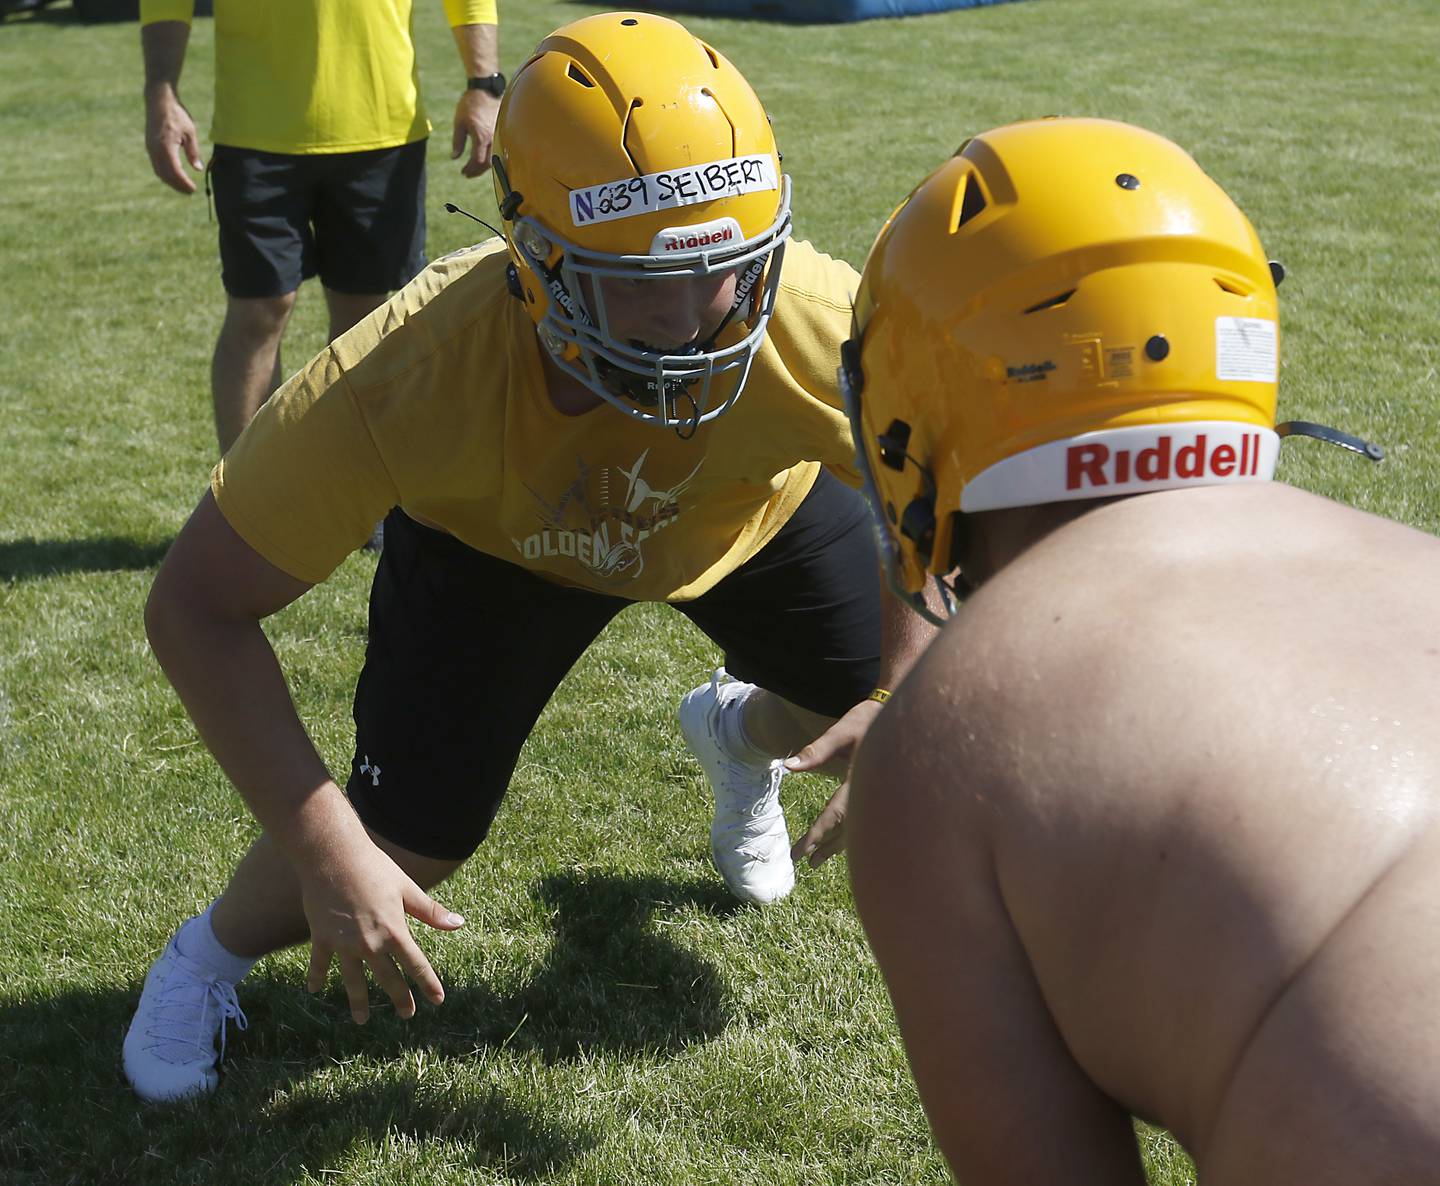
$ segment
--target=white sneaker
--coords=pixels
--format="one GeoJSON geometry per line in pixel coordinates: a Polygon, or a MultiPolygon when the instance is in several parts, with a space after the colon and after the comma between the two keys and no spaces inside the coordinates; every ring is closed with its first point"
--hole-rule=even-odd
{"type": "Polygon", "coordinates": [[[209,977],[202,968],[179,953],[173,937],[147,974],[140,1001],[123,1044],[123,1071],[136,1093],[149,1102],[168,1102],[211,1093],[219,1083],[218,1065],[224,1054],[226,1023],[232,1019],[241,1031],[249,1024],[240,1008],[233,983],[209,977]]]}
{"type": "Polygon", "coordinates": [[[706,773],[717,805],[711,829],[711,856],[731,893],[741,900],[761,904],[784,899],[792,890],[795,878],[787,828],[778,793],[785,770],[782,760],[756,762],[736,757],[723,743],[720,727],[721,710],[737,697],[745,694],[754,686],[731,680],[721,667],[709,683],[688,692],[679,705],[679,722],[687,745],[706,773]]]}

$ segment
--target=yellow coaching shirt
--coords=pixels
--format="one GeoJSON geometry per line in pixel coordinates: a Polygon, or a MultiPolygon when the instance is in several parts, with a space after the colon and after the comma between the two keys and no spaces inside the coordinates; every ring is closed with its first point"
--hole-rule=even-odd
{"type": "Polygon", "coordinates": [[[504,242],[496,239],[441,259],[295,375],[264,406],[212,474],[212,491],[226,520],[262,557],[310,584],[324,580],[392,506],[482,551],[564,583],[637,600],[686,600],[700,595],[758,551],[792,515],[824,465],[857,486],[850,432],[835,387],[839,345],[849,331],[856,271],[796,240],[787,245],[776,307],[743,391],[732,409],[683,441],[668,429],[635,421],[607,403],[579,416],[562,415],[548,399],[534,324],[506,287],[504,242]]]}
{"type": "MultiPolygon", "coordinates": [[[[290,154],[348,152],[399,146],[424,138],[431,128],[421,100],[411,27],[412,0],[214,0],[215,92],[211,137],[216,144],[290,154]]],[[[449,24],[496,23],[496,0],[444,0],[449,24]]],[[[140,0],[142,25],[164,20],[192,21],[195,0],[140,0]]]]}

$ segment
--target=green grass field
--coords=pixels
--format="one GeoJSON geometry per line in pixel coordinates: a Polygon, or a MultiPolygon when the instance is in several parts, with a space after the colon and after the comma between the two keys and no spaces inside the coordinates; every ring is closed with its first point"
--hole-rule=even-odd
{"type": "MultiPolygon", "coordinates": [[[[10,1186],[123,1183],[938,1183],[947,1178],[921,1116],[883,989],[850,906],[843,859],[803,876],[791,900],[765,911],[732,908],[706,859],[707,792],[673,727],[674,704],[717,660],[712,645],[661,607],[628,610],[570,676],[531,739],[490,843],[439,896],[470,920],[455,937],[421,936],[451,995],[406,1025],[385,1008],[362,1030],[350,1025],[340,991],[307,997],[299,954],[269,959],[241,987],[252,1028],[232,1037],[228,1079],[216,1099],[167,1111],[139,1107],[118,1072],[119,1044],[146,966],[177,923],[215,896],[255,827],[202,748],[145,645],[140,608],[161,555],[201,492],[214,457],[207,368],[223,302],[204,196],[183,200],[152,178],[143,149],[137,26],[82,26],[58,7],[0,24],[0,1018],[0,1181],[10,1186]]],[[[1028,0],[992,8],[829,28],[692,18],[691,26],[738,62],[769,107],[795,186],[798,234],[858,265],[880,221],[913,184],[969,134],[1012,119],[1051,113],[1104,115],[1144,124],[1183,143],[1247,210],[1271,254],[1285,261],[1282,417],[1321,420],[1384,443],[1390,458],[1378,468],[1306,440],[1287,444],[1281,472],[1289,481],[1437,531],[1437,301],[1440,211],[1440,9],[1434,1],[1028,0]]],[[[329,583],[269,623],[303,716],[332,764],[349,761],[349,694],[362,657],[370,556],[353,556],[329,583]]],[[[474,225],[439,210],[447,199],[492,217],[490,182],[465,182],[448,158],[448,125],[461,71],[437,0],[416,0],[425,88],[433,119],[430,254],[469,242],[474,225]]],[[[502,2],[503,64],[509,73],[544,32],[596,7],[562,0],[502,2]]],[[[211,23],[197,21],[181,92],[203,128],[210,111],[211,23]]],[[[286,342],[291,369],[323,344],[322,300],[306,290],[286,342]]],[[[1141,1130],[1153,1183],[1182,1186],[1194,1170],[1165,1134],[1141,1130]]],[[[788,781],[792,831],[804,825],[829,792],[822,780],[788,781]]]]}

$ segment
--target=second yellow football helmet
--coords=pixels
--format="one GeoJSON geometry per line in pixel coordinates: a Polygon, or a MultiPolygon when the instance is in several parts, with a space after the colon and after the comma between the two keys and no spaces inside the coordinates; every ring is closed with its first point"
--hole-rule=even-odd
{"type": "Polygon", "coordinates": [[[1276,283],[1247,217],[1183,150],[1159,136],[1125,124],[1095,119],[1045,119],[1011,125],[974,137],[918,187],[891,216],[869,253],[856,302],[854,337],[846,346],[841,376],[860,454],[889,543],[896,585],[915,595],[931,574],[951,572],[954,514],[1208,483],[1270,479],[1279,447],[1275,426],[1279,349],[1276,283]]]}

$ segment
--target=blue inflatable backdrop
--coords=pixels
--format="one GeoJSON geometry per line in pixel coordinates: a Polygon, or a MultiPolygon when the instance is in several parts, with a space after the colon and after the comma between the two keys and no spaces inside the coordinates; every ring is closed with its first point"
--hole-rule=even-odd
{"type": "Polygon", "coordinates": [[[666,0],[661,3],[651,3],[643,7],[710,15],[725,15],[778,20],[800,23],[828,23],[853,21],[884,17],[895,17],[1004,3],[1009,0],[666,0]]]}

